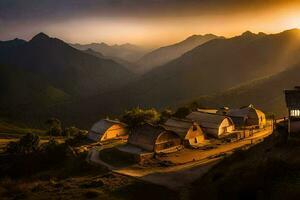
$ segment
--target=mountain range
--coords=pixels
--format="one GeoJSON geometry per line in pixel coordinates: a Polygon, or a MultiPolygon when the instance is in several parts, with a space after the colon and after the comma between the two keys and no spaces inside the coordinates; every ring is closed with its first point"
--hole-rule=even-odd
{"type": "Polygon", "coordinates": [[[202,95],[212,95],[217,93],[221,93],[231,88],[250,81],[281,72],[299,62],[300,44],[300,30],[296,29],[268,35],[263,33],[255,34],[250,32],[246,32],[242,35],[227,39],[215,39],[201,45],[186,53],[180,57],[145,74],[136,82],[129,86],[125,89],[130,96],[135,96],[134,100],[129,100],[130,102],[135,101],[137,105],[161,107],[194,99],[202,95]]]}
{"type": "Polygon", "coordinates": [[[10,41],[0,42],[0,80],[1,84],[0,106],[0,110],[4,112],[10,109],[20,112],[20,108],[26,108],[29,112],[32,110],[40,110],[40,112],[55,104],[75,99],[87,97],[106,92],[133,81],[137,76],[123,66],[109,59],[104,59],[85,53],[74,48],[59,39],[51,38],[44,33],[40,33],[27,42],[27,41],[17,39],[10,41]]]}
{"type": "Polygon", "coordinates": [[[285,113],[282,89],[300,85],[298,76],[300,69],[300,30],[294,29],[275,34],[253,33],[248,31],[238,36],[230,38],[216,38],[198,46],[179,57],[163,65],[157,67],[142,75],[136,75],[125,66],[102,54],[90,49],[84,51],[78,50],[58,39],[50,37],[44,34],[39,34],[29,41],[19,40],[0,42],[0,57],[1,83],[0,110],[2,116],[6,115],[13,119],[18,118],[22,120],[44,119],[51,116],[57,116],[67,123],[88,126],[96,119],[109,115],[116,116],[125,110],[136,106],[161,108],[181,106],[193,101],[198,101],[201,105],[214,106],[240,106],[252,103],[264,110],[278,114],[285,113]]]}
{"type": "Polygon", "coordinates": [[[147,51],[147,50],[143,48],[129,43],[120,45],[109,45],[105,43],[100,43],[80,44],[69,44],[73,47],[80,50],[86,50],[91,49],[102,54],[102,55],[107,57],[116,58],[124,60],[128,62],[134,63],[144,55],[147,51]]]}
{"type": "Polygon", "coordinates": [[[103,59],[109,59],[125,67],[132,72],[138,74],[140,73],[140,67],[138,65],[125,60],[117,57],[105,56],[101,53],[89,48],[90,49],[85,50],[81,50],[86,53],[97,57],[103,59]]]}
{"type": "Polygon", "coordinates": [[[204,35],[193,35],[182,41],[172,45],[166,46],[156,49],[145,55],[137,62],[138,65],[142,67],[141,71],[146,72],[156,67],[164,64],[179,57],[185,53],[200,45],[205,43],[211,40],[219,38],[221,38],[217,36],[212,34],[208,34],[204,35]]]}

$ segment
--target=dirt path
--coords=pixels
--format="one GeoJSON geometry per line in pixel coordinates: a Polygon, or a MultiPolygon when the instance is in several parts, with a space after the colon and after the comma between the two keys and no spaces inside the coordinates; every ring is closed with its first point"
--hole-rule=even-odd
{"type": "Polygon", "coordinates": [[[245,146],[253,144],[262,139],[268,136],[272,133],[272,129],[267,129],[257,133],[253,136],[246,139],[235,142],[230,143],[221,145],[216,148],[208,150],[201,150],[185,149],[180,152],[173,153],[160,158],[159,159],[163,161],[169,161],[180,165],[186,163],[211,158],[209,157],[214,157],[234,150],[245,146]]]}
{"type": "Polygon", "coordinates": [[[171,189],[178,189],[198,179],[204,175],[207,172],[216,164],[221,160],[219,159],[212,159],[206,161],[202,163],[199,163],[198,166],[189,167],[185,169],[181,169],[173,172],[165,172],[153,173],[139,178],[142,180],[156,184],[165,186],[171,189]]]}
{"type": "Polygon", "coordinates": [[[267,129],[258,133],[253,136],[241,141],[225,144],[218,147],[214,149],[208,150],[196,150],[186,149],[180,152],[168,155],[166,157],[162,157],[161,160],[170,161],[178,165],[167,167],[144,167],[139,165],[135,165],[123,168],[116,168],[106,163],[99,159],[99,153],[96,149],[92,149],[89,153],[87,159],[90,161],[107,167],[114,172],[120,174],[137,178],[144,181],[150,182],[156,184],[165,186],[172,189],[177,189],[181,187],[194,181],[202,176],[223,158],[223,156],[219,156],[217,155],[228,153],[232,153],[233,150],[247,145],[253,144],[272,134],[272,129],[267,129]]]}
{"type": "Polygon", "coordinates": [[[116,168],[110,165],[103,161],[99,158],[99,151],[97,151],[97,150],[93,148],[93,149],[90,150],[88,154],[86,159],[88,163],[89,162],[92,162],[106,167],[110,170],[115,170],[116,168]]]}

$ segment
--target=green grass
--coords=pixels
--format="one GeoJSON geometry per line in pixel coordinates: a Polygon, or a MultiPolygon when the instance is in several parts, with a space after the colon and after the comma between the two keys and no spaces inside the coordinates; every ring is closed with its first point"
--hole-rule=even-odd
{"type": "Polygon", "coordinates": [[[7,135],[8,136],[13,136],[22,135],[28,133],[33,133],[41,135],[45,134],[45,132],[44,130],[31,128],[21,126],[13,124],[8,122],[2,121],[0,121],[0,137],[1,135],[3,136],[7,135]]]}

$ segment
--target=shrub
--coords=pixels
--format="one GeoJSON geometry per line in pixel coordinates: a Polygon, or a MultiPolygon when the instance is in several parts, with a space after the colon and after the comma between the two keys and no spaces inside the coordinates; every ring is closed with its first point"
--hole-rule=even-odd
{"type": "Polygon", "coordinates": [[[54,136],[60,136],[62,133],[62,129],[60,120],[55,118],[51,118],[47,120],[46,123],[49,127],[47,133],[49,134],[47,135],[54,136]]]}
{"type": "Polygon", "coordinates": [[[190,114],[192,110],[188,107],[181,107],[177,109],[173,116],[179,118],[184,118],[189,114],[190,114]]]}
{"type": "Polygon", "coordinates": [[[67,137],[75,136],[75,135],[79,133],[80,129],[77,128],[73,126],[71,127],[69,127],[65,128],[62,134],[63,135],[67,137]]]}
{"type": "Polygon", "coordinates": [[[134,108],[134,109],[127,111],[122,117],[122,121],[127,124],[130,129],[140,125],[142,125],[146,123],[156,124],[157,123],[160,121],[160,113],[154,109],[142,110],[144,109],[138,108],[134,108]]]}
{"type": "Polygon", "coordinates": [[[172,110],[170,109],[166,109],[162,111],[160,117],[160,123],[165,123],[173,114],[172,110]]]}
{"type": "Polygon", "coordinates": [[[87,131],[79,130],[78,128],[78,131],[74,136],[69,138],[70,139],[67,139],[65,143],[69,145],[73,146],[81,144],[86,141],[87,137],[87,131]]]}
{"type": "Polygon", "coordinates": [[[32,153],[37,151],[39,146],[39,140],[40,142],[39,136],[36,135],[31,133],[29,133],[20,138],[21,139],[17,142],[11,142],[7,145],[6,152],[10,154],[27,154],[32,153]]]}

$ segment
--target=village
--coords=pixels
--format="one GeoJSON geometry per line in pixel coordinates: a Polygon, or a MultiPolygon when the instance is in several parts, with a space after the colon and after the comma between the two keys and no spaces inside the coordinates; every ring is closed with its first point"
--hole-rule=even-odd
{"type": "Polygon", "coordinates": [[[263,141],[267,137],[271,135],[276,127],[276,123],[287,123],[290,135],[300,130],[298,118],[300,115],[300,88],[296,86],[294,90],[284,90],[289,114],[288,118],[274,120],[276,119],[272,116],[267,118],[265,113],[251,105],[246,106],[236,109],[232,109],[225,107],[218,109],[204,109],[198,108],[190,113],[184,118],[179,118],[171,117],[162,124],[156,125],[145,123],[136,127],[129,129],[126,124],[117,120],[106,119],[102,119],[94,124],[88,133],[89,140],[93,141],[92,145],[84,146],[85,150],[90,150],[86,161],[104,166],[116,173],[138,178],[142,180],[174,188],[182,186],[200,177],[223,158],[237,151],[243,150],[263,141]],[[186,174],[193,175],[191,176],[184,176],[186,174]]]}
{"type": "Polygon", "coordinates": [[[145,123],[129,130],[126,124],[116,120],[106,119],[102,119],[94,124],[88,134],[90,140],[95,142],[89,152],[87,160],[90,162],[99,164],[105,166],[114,172],[138,178],[154,183],[176,188],[199,177],[203,174],[224,157],[234,152],[242,149],[246,149],[255,144],[262,141],[273,132],[276,121],[272,118],[268,120],[264,112],[256,108],[252,104],[238,109],[230,109],[226,107],[219,109],[198,109],[193,111],[183,118],[178,118],[172,117],[166,120],[163,124],[155,125],[149,123],[145,123]],[[194,175],[181,178],[181,182],[173,178],[186,173],[192,169],[194,175]]]}

